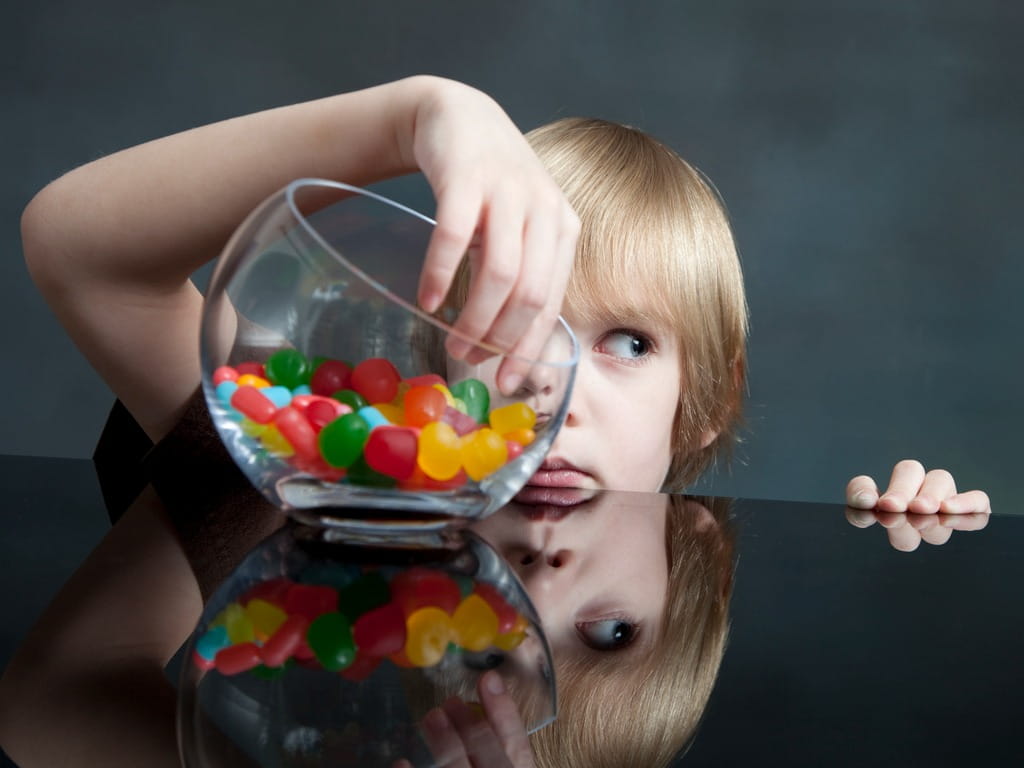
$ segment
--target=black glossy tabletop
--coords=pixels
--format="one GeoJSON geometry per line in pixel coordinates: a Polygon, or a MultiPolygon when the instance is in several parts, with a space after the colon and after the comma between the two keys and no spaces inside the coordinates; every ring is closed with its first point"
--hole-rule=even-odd
{"type": "MultiPolygon", "coordinates": [[[[859,530],[846,521],[843,506],[744,499],[730,502],[728,514],[735,546],[728,644],[704,719],[681,765],[894,766],[1024,766],[1024,749],[1016,733],[1024,707],[1024,560],[1024,517],[995,515],[983,531],[956,534],[942,547],[923,546],[912,554],[892,550],[880,526],[859,530]]],[[[0,641],[0,665],[4,665],[36,616],[109,525],[91,461],[0,456],[0,490],[5,506],[6,532],[0,541],[0,569],[7,589],[0,641]]]]}

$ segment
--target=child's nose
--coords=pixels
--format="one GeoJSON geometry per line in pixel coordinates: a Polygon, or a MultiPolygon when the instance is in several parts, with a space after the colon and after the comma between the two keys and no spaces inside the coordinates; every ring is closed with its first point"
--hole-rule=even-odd
{"type": "Polygon", "coordinates": [[[574,555],[571,550],[563,548],[552,551],[544,551],[533,549],[521,548],[509,554],[510,559],[514,565],[529,568],[540,568],[544,566],[555,569],[563,568],[569,566],[574,559],[574,555]]]}

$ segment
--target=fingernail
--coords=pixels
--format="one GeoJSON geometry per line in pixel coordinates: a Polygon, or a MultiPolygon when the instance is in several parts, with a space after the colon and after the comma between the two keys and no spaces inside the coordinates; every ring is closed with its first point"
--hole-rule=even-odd
{"type": "Polygon", "coordinates": [[[442,298],[438,293],[429,293],[421,296],[421,308],[428,313],[432,313],[437,310],[441,302],[442,298]]]}
{"type": "Polygon", "coordinates": [[[510,395],[518,390],[524,378],[518,373],[509,373],[503,377],[503,382],[502,389],[504,393],[510,395]]]}
{"type": "Polygon", "coordinates": [[[499,695],[505,693],[505,687],[501,676],[497,673],[493,672],[489,672],[485,677],[484,683],[487,690],[494,695],[499,695]]]}
{"type": "Polygon", "coordinates": [[[866,491],[858,494],[854,500],[856,505],[866,507],[874,506],[877,500],[876,495],[866,491]]]}

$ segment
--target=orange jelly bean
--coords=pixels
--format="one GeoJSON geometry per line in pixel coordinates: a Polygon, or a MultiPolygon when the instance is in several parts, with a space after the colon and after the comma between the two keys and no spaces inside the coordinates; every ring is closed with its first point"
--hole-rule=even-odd
{"type": "Polygon", "coordinates": [[[419,386],[411,388],[406,392],[403,405],[405,422],[408,426],[422,427],[432,422],[441,420],[447,406],[447,402],[443,393],[433,386],[419,386]]]}

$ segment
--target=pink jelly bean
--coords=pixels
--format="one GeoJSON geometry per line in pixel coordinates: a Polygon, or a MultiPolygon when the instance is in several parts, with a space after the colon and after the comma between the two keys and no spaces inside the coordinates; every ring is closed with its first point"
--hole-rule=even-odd
{"type": "Polygon", "coordinates": [[[220,673],[227,675],[234,675],[248,670],[262,663],[259,648],[254,643],[246,642],[224,648],[217,653],[213,664],[220,673]]]}
{"type": "Polygon", "coordinates": [[[231,406],[253,421],[262,424],[267,424],[272,420],[277,410],[276,406],[256,388],[251,386],[241,386],[235,391],[230,400],[231,406]]]}
{"type": "Polygon", "coordinates": [[[237,370],[229,366],[222,366],[213,371],[212,380],[215,386],[227,381],[236,381],[240,375],[237,370]]]}
{"type": "Polygon", "coordinates": [[[447,406],[440,420],[451,426],[460,437],[482,428],[480,424],[470,416],[461,412],[454,408],[447,406]]]}
{"type": "Polygon", "coordinates": [[[274,417],[274,422],[281,434],[293,447],[296,455],[308,459],[317,458],[319,454],[316,431],[299,409],[288,406],[279,410],[274,417]]]}

